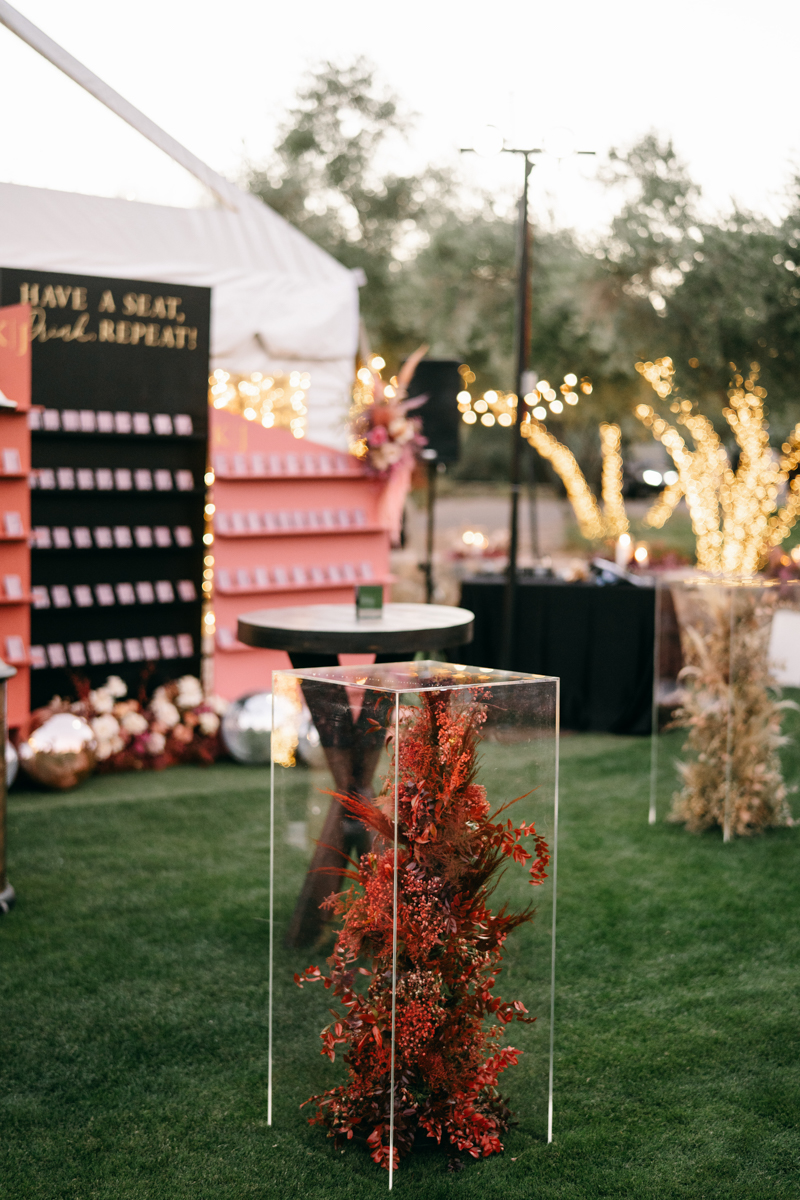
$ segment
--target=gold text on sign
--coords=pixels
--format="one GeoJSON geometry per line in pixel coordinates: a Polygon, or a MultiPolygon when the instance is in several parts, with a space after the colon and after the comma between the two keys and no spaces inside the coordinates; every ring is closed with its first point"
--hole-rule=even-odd
{"type": "Polygon", "coordinates": [[[99,322],[99,341],[123,344],[153,346],[193,350],[197,347],[197,328],[179,325],[173,326],[166,324],[162,326],[156,323],[145,324],[140,322],[116,321],[104,319],[99,322]]]}
{"type": "Polygon", "coordinates": [[[194,351],[197,347],[197,328],[184,325],[186,314],[180,310],[182,297],[129,292],[116,299],[111,288],[101,292],[96,310],[102,314],[117,313],[118,308],[124,316],[151,320],[120,320],[101,317],[96,330],[90,326],[88,291],[86,287],[28,281],[20,284],[20,301],[31,305],[31,341],[97,342],[194,351]],[[74,320],[47,323],[51,314],[48,310],[70,310],[82,314],[74,320]]]}
{"type": "Polygon", "coordinates": [[[67,285],[54,285],[48,284],[43,286],[38,283],[21,283],[20,288],[20,303],[30,303],[33,307],[46,308],[62,308],[70,307],[75,311],[85,311],[87,307],[87,289],[83,287],[74,287],[67,285]]]}

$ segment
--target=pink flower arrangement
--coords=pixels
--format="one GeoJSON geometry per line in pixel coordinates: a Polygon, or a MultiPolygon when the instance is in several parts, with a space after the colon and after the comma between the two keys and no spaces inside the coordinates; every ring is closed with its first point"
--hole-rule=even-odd
{"type": "Polygon", "coordinates": [[[427,351],[427,346],[422,346],[410,356],[399,372],[395,382],[384,382],[378,370],[364,366],[358,371],[351,414],[351,441],[354,453],[365,462],[369,470],[378,475],[388,475],[404,468],[409,477],[418,453],[428,442],[422,434],[420,418],[407,415],[425,403],[426,397],[422,396],[407,399],[407,389],[418,363],[427,351]]]}

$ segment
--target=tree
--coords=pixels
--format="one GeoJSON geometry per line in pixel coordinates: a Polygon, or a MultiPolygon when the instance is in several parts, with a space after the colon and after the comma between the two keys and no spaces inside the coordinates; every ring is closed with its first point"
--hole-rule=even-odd
{"type": "MultiPolygon", "coordinates": [[[[646,436],[632,414],[643,385],[634,362],[668,355],[676,362],[683,395],[699,400],[727,434],[721,414],[733,362],[744,367],[759,360],[770,397],[774,436],[782,438],[793,421],[800,290],[800,178],[793,180],[788,216],[781,225],[736,209],[715,221],[700,217],[700,193],[670,141],[649,133],[625,151],[611,150],[605,183],[623,192],[620,208],[609,229],[588,246],[570,230],[534,230],[531,366],[556,383],[569,371],[592,378],[593,392],[558,420],[558,435],[569,444],[590,479],[599,471],[598,421],[618,420],[626,443],[646,436]]],[[[422,341],[430,343],[432,356],[462,358],[476,373],[475,389],[512,388],[517,223],[511,207],[498,208],[493,197],[464,193],[451,173],[431,167],[407,176],[391,169],[394,152],[412,123],[399,98],[379,85],[374,67],[361,57],[346,67],[325,63],[309,75],[285,119],[274,155],[264,166],[247,168],[249,188],[345,265],[366,273],[360,307],[373,349],[384,356],[391,372],[422,341]]],[[[503,477],[509,431],[475,428],[468,434],[470,471],[503,477]]]]}
{"type": "Polygon", "coordinates": [[[585,328],[591,344],[603,353],[595,369],[597,380],[612,380],[616,374],[623,393],[629,394],[633,361],[669,355],[677,365],[683,395],[700,402],[727,436],[721,414],[734,363],[746,369],[753,360],[761,363],[762,381],[769,390],[775,438],[782,439],[794,421],[797,361],[800,242],[800,180],[794,179],[794,194],[789,213],[781,225],[737,208],[713,221],[699,216],[699,191],[671,146],[649,134],[624,154],[612,151],[608,183],[629,187],[629,197],[596,249],[596,269],[590,287],[594,298],[585,328]]]}
{"type": "Polygon", "coordinates": [[[392,359],[413,349],[414,334],[400,324],[395,299],[399,272],[428,238],[427,228],[435,219],[451,186],[448,174],[431,169],[419,175],[402,175],[378,166],[408,129],[410,120],[397,97],[376,85],[374,68],[362,57],[342,68],[328,61],[311,74],[285,119],[273,159],[265,167],[248,167],[247,187],[346,266],[363,271],[367,279],[361,294],[361,311],[375,347],[392,359]]]}

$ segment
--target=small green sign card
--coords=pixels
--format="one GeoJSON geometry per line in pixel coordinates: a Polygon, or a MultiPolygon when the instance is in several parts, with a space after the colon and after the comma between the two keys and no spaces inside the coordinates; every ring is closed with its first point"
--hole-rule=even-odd
{"type": "Polygon", "coordinates": [[[357,585],[356,590],[356,612],[358,618],[378,618],[382,617],[383,601],[383,585],[357,585]]]}

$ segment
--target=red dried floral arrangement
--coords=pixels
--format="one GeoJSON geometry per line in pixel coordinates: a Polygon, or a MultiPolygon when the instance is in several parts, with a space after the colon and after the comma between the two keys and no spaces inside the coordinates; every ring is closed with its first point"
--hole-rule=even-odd
{"type": "MultiPolygon", "coordinates": [[[[510,1021],[533,1022],[521,1001],[505,1002],[493,992],[506,938],[515,927],[532,919],[533,910],[492,912],[488,904],[504,859],[529,864],[530,882],[537,886],[545,880],[550,851],[533,826],[495,820],[510,804],[490,815],[484,787],[477,783],[479,733],[487,715],[484,703],[454,708],[446,693],[421,692],[421,706],[401,709],[403,735],[394,751],[398,760],[397,986],[396,991],[393,1167],[411,1148],[418,1131],[476,1159],[503,1150],[500,1136],[510,1125],[512,1113],[496,1087],[500,1072],[517,1063],[521,1051],[501,1044],[510,1021]],[[526,837],[534,838],[534,856],[519,843],[526,837]]],[[[394,772],[392,768],[374,806],[349,797],[337,797],[377,835],[372,851],[362,856],[356,869],[345,872],[352,882],[347,891],[333,894],[323,903],[344,920],[325,977],[316,966],[295,977],[295,983],[323,981],[340,1003],[332,1022],[321,1031],[322,1053],[334,1061],[337,1046],[343,1047],[349,1081],[307,1101],[317,1107],[309,1123],[325,1125],[336,1141],[364,1136],[375,1162],[389,1169],[390,1151],[394,832],[393,817],[394,772]],[[357,973],[370,979],[365,995],[354,990],[357,973]]]]}

